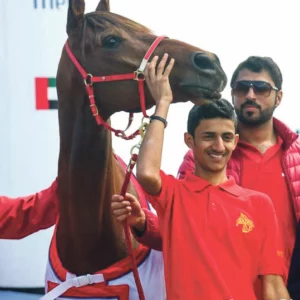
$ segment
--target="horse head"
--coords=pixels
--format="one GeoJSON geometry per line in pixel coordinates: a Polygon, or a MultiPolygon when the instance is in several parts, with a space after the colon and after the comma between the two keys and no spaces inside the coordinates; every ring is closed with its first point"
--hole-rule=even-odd
{"type": "MultiPolygon", "coordinates": [[[[85,2],[81,0],[69,0],[69,7],[67,25],[68,40],[71,48],[77,59],[86,71],[94,76],[105,76],[131,73],[138,69],[145,54],[156,37],[148,28],[122,16],[109,12],[109,0],[101,0],[95,12],[84,14],[85,2]]],[[[176,61],[170,79],[174,97],[174,102],[185,102],[190,100],[196,103],[204,99],[212,100],[220,97],[220,92],[224,89],[227,80],[224,72],[216,55],[196,47],[174,39],[164,38],[152,54],[162,57],[165,52],[176,61]]],[[[94,84],[96,102],[100,113],[107,120],[114,112],[125,111],[131,112],[140,111],[140,100],[136,81],[132,80],[105,82],[94,84]]],[[[58,91],[69,89],[80,89],[84,92],[83,80],[75,67],[67,70],[61,67],[58,72],[58,91]],[[64,86],[61,87],[59,78],[67,76],[73,78],[67,82],[63,79],[64,86]]],[[[153,106],[154,102],[146,87],[146,108],[153,106]]]]}

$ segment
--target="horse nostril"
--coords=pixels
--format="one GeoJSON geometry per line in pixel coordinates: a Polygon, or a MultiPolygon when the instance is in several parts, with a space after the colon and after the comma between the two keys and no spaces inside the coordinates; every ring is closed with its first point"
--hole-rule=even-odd
{"type": "Polygon", "coordinates": [[[195,53],[193,60],[195,65],[199,68],[203,70],[214,69],[214,65],[210,57],[203,53],[197,53],[196,55],[195,53]]]}

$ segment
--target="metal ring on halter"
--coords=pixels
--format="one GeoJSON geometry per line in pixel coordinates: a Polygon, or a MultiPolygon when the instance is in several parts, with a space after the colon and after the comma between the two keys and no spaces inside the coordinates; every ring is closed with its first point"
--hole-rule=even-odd
{"type": "Polygon", "coordinates": [[[134,80],[138,80],[136,81],[142,80],[144,81],[145,80],[145,76],[143,71],[137,70],[135,71],[134,72],[135,76],[134,80]]]}
{"type": "Polygon", "coordinates": [[[150,123],[144,122],[143,122],[139,128],[139,133],[141,137],[141,139],[143,139],[147,128],[149,124],[150,123]]]}
{"type": "Polygon", "coordinates": [[[87,85],[92,86],[93,84],[93,75],[89,73],[88,73],[86,78],[84,80],[85,85],[87,85]],[[88,82],[89,81],[91,82],[88,82]]]}
{"type": "Polygon", "coordinates": [[[139,143],[135,145],[131,148],[130,153],[131,157],[134,153],[134,150],[137,149],[137,153],[135,154],[138,154],[141,144],[139,143]]]}
{"type": "Polygon", "coordinates": [[[142,139],[143,139],[144,136],[146,131],[149,124],[149,120],[148,122],[144,120],[146,119],[150,119],[150,117],[146,116],[145,118],[145,115],[142,119],[141,125],[140,125],[139,129],[139,133],[142,139]]]}

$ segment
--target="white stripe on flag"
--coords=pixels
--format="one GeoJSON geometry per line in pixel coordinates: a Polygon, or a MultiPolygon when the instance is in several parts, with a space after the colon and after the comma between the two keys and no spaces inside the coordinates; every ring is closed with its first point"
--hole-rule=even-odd
{"type": "Polygon", "coordinates": [[[57,91],[55,87],[48,87],[47,91],[48,99],[49,100],[58,100],[57,91]]]}

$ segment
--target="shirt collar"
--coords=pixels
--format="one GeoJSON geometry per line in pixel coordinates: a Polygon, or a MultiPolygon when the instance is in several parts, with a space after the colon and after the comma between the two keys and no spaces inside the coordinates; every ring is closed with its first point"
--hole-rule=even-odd
{"type": "MultiPolygon", "coordinates": [[[[213,185],[211,183],[198,176],[191,172],[187,172],[186,176],[183,180],[184,184],[188,187],[188,189],[194,192],[200,192],[204,190],[206,188],[213,185]]],[[[231,176],[229,176],[227,181],[219,185],[218,186],[219,189],[235,196],[239,196],[241,194],[242,188],[236,184],[235,179],[231,176]]]]}
{"type": "MultiPolygon", "coordinates": [[[[242,148],[248,149],[252,149],[258,151],[256,147],[246,142],[239,140],[238,142],[238,146],[242,148]]],[[[278,149],[282,147],[283,146],[283,142],[282,138],[278,135],[277,136],[277,143],[275,144],[278,148],[278,149]]]]}

